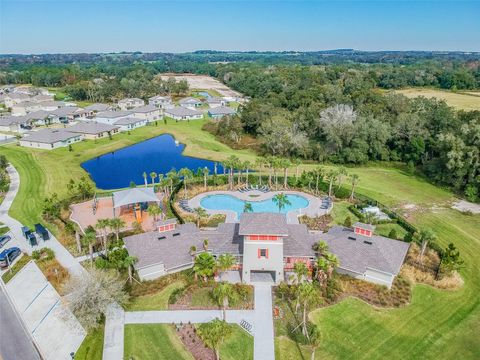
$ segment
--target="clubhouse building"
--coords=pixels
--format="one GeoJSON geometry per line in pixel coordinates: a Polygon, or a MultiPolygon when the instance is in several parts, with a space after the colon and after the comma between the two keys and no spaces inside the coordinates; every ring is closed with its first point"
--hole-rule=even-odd
{"type": "Polygon", "coordinates": [[[398,274],[403,263],[409,247],[408,243],[374,235],[372,225],[357,223],[351,228],[335,226],[325,233],[309,231],[304,224],[288,224],[284,215],[275,213],[243,213],[238,223],[223,223],[213,230],[201,230],[193,224],[177,224],[176,220],[172,219],[157,223],[157,230],[127,237],[123,240],[129,254],[137,258],[136,269],[141,280],[151,280],[172,273],[191,268],[198,253],[208,250],[215,258],[228,252],[236,257],[237,262],[230,271],[240,282],[249,283],[266,281],[277,284],[288,278],[296,262],[303,262],[312,270],[317,255],[313,248],[316,243],[323,241],[327,243],[331,252],[338,256],[340,264],[336,271],[356,278],[391,287],[394,278],[398,274]],[[192,245],[198,250],[195,254],[191,252],[192,245]],[[208,240],[208,247],[203,248],[204,240],[208,240]]]}

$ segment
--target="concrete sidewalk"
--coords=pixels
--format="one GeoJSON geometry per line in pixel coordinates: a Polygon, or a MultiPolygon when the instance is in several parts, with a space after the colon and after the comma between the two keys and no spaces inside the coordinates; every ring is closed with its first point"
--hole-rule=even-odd
{"type": "Polygon", "coordinates": [[[259,284],[254,286],[255,290],[254,296],[255,302],[255,307],[254,314],[255,318],[254,347],[254,360],[274,360],[275,356],[274,339],[272,300],[272,290],[270,285],[259,284]]]}
{"type": "Polygon", "coordinates": [[[107,311],[106,318],[103,353],[103,360],[119,360],[123,359],[124,351],[124,329],[125,311],[117,304],[111,304],[107,311]]]}

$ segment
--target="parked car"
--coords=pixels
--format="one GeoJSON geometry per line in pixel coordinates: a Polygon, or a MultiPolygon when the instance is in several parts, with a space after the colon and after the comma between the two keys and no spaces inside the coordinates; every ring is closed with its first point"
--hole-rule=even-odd
{"type": "Polygon", "coordinates": [[[24,226],[21,228],[23,236],[28,239],[28,236],[31,232],[29,228],[25,226],[24,226]]]}
{"type": "Polygon", "coordinates": [[[13,247],[8,249],[4,250],[0,253],[0,268],[4,268],[8,266],[21,254],[21,250],[17,247],[13,247]]]}
{"type": "Polygon", "coordinates": [[[4,236],[0,236],[0,248],[2,248],[7,242],[11,240],[11,237],[8,235],[2,235],[4,236]]]}
{"type": "Polygon", "coordinates": [[[35,231],[44,241],[49,240],[49,233],[47,229],[41,224],[35,224],[35,231]]]}

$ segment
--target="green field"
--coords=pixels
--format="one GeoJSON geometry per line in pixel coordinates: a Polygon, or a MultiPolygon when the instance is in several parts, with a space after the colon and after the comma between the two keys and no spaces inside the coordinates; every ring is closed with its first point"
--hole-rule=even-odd
{"type": "MultiPolygon", "coordinates": [[[[140,325],[125,325],[125,359],[158,360],[188,360],[193,359],[192,355],[188,352],[176,334],[174,329],[170,325],[162,324],[144,324],[140,325]]],[[[229,338],[220,346],[220,358],[223,360],[253,360],[253,338],[237,326],[232,326],[233,331],[229,338]]]]}
{"type": "Polygon", "coordinates": [[[183,281],[176,281],[166,286],[163,290],[153,294],[149,295],[144,295],[136,298],[131,301],[132,302],[125,307],[125,311],[141,311],[160,310],[164,310],[168,309],[168,301],[170,296],[174,290],[182,287],[185,285],[183,281]]]}
{"type": "Polygon", "coordinates": [[[101,324],[98,328],[88,333],[75,355],[75,360],[102,360],[103,355],[104,337],[104,324],[101,324]]]}
{"type": "Polygon", "coordinates": [[[444,100],[449,105],[457,109],[462,110],[480,110],[480,92],[454,92],[443,90],[438,89],[422,88],[407,88],[409,89],[395,90],[396,93],[402,94],[410,98],[421,96],[428,98],[436,98],[440,100],[444,100]]]}

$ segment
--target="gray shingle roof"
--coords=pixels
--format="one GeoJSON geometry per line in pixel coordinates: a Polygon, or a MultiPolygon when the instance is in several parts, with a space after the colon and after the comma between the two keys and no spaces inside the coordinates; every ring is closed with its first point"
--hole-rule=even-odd
{"type": "Polygon", "coordinates": [[[132,111],[128,110],[124,110],[126,111],[104,111],[97,113],[97,117],[102,118],[110,118],[125,117],[132,114],[132,111]]]}
{"type": "Polygon", "coordinates": [[[110,110],[111,106],[107,104],[98,103],[96,103],[85,107],[85,110],[89,111],[93,111],[98,112],[110,110]]]}
{"type": "Polygon", "coordinates": [[[169,114],[173,116],[193,116],[202,114],[201,112],[183,107],[176,107],[174,108],[165,110],[165,114],[168,116],[169,114]]]}
{"type": "Polygon", "coordinates": [[[92,134],[97,135],[106,132],[112,131],[120,128],[117,126],[95,122],[80,122],[76,124],[67,128],[66,130],[75,133],[88,134],[92,134]]]}
{"type": "Polygon", "coordinates": [[[124,117],[126,118],[122,118],[116,121],[115,120],[115,125],[124,125],[135,124],[139,122],[143,122],[147,120],[143,119],[142,119],[131,117],[124,117]]]}
{"type": "Polygon", "coordinates": [[[51,112],[46,111],[42,110],[37,110],[39,111],[32,112],[25,115],[25,118],[29,120],[42,120],[46,118],[50,115],[51,112]]]}
{"type": "Polygon", "coordinates": [[[84,110],[78,107],[73,106],[71,107],[62,107],[52,111],[50,114],[56,116],[62,117],[63,116],[73,115],[77,113],[80,113],[84,110]]]}
{"type": "Polygon", "coordinates": [[[30,133],[29,135],[24,137],[22,140],[35,142],[52,144],[61,141],[63,141],[80,136],[79,134],[69,132],[64,129],[43,129],[38,131],[30,133]]]}
{"type": "Polygon", "coordinates": [[[281,214],[271,213],[243,213],[240,219],[240,223],[239,234],[242,235],[256,234],[271,235],[288,235],[287,224],[285,215],[281,214]]]}
{"type": "Polygon", "coordinates": [[[185,97],[187,98],[180,99],[179,102],[182,105],[190,105],[201,104],[201,101],[199,99],[191,97],[185,97]]]}
{"type": "Polygon", "coordinates": [[[1,116],[0,119],[0,126],[9,126],[17,124],[25,124],[27,121],[28,120],[24,117],[26,116],[1,116]]]}
{"type": "Polygon", "coordinates": [[[154,111],[159,111],[159,109],[154,105],[146,105],[142,106],[135,108],[131,110],[134,113],[146,113],[154,111]]]}
{"type": "Polygon", "coordinates": [[[356,234],[351,229],[339,226],[334,226],[325,234],[320,234],[319,239],[324,240],[329,246],[330,251],[339,257],[340,267],[363,274],[367,268],[371,268],[393,274],[398,273],[408,250],[409,244],[405,242],[390,239],[380,236],[376,236],[368,237],[356,234]]]}
{"type": "Polygon", "coordinates": [[[209,114],[214,115],[231,115],[235,113],[235,110],[231,108],[227,107],[219,106],[221,107],[212,108],[208,110],[209,114]]]}

